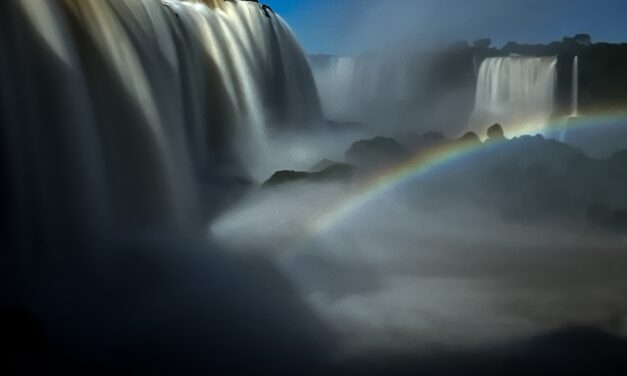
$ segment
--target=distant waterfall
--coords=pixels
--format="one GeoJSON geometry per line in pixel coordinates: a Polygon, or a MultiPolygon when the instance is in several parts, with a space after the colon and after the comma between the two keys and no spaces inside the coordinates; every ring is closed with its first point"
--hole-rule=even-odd
{"type": "Polygon", "coordinates": [[[378,72],[380,68],[377,62],[349,56],[312,56],[310,60],[321,99],[324,113],[330,120],[343,121],[361,121],[365,107],[376,99],[379,76],[378,72]]]}
{"type": "Polygon", "coordinates": [[[508,134],[513,135],[523,134],[529,131],[537,129],[547,122],[553,112],[554,108],[557,73],[556,69],[557,61],[556,57],[500,57],[486,59],[480,66],[478,77],[475,108],[472,120],[472,128],[484,135],[487,127],[494,123],[501,123],[508,134]]]}
{"type": "Polygon", "coordinates": [[[571,98],[571,117],[577,117],[579,114],[579,75],[578,56],[575,56],[573,60],[572,71],[572,79],[571,83],[572,87],[571,89],[572,93],[571,98]]]}
{"type": "Polygon", "coordinates": [[[28,247],[60,241],[101,228],[140,229],[148,226],[181,224],[198,212],[196,200],[197,182],[220,166],[228,166],[230,174],[237,165],[249,166],[262,156],[265,139],[273,129],[305,126],[322,119],[317,92],[307,60],[287,25],[267,7],[251,1],[106,0],[3,0],[0,4],[0,171],[3,181],[0,202],[3,224],[0,247],[8,242],[28,247]]]}
{"type": "Polygon", "coordinates": [[[355,57],[348,56],[311,55],[309,59],[320,95],[324,114],[329,120],[369,122],[380,116],[390,123],[397,111],[390,111],[406,101],[408,96],[410,81],[409,62],[399,58],[394,61],[380,57],[364,56],[355,57]]]}

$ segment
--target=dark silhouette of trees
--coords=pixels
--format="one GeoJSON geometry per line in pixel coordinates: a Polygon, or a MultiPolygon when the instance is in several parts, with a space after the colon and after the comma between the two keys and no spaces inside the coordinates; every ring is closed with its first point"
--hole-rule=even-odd
{"type": "Polygon", "coordinates": [[[492,41],[490,38],[482,38],[474,41],[473,44],[474,47],[483,48],[490,48],[492,41]]]}
{"type": "Polygon", "coordinates": [[[591,45],[592,45],[592,39],[590,35],[588,34],[582,33],[574,36],[574,39],[577,44],[581,46],[587,47],[591,45]]]}

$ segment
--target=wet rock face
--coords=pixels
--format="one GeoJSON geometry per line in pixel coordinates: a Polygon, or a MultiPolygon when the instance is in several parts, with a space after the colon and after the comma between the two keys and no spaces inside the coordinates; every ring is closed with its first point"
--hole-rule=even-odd
{"type": "Polygon", "coordinates": [[[271,187],[294,182],[349,182],[353,176],[354,172],[353,166],[346,164],[336,163],[316,172],[290,171],[285,170],[276,172],[262,185],[265,187],[271,187]]]}

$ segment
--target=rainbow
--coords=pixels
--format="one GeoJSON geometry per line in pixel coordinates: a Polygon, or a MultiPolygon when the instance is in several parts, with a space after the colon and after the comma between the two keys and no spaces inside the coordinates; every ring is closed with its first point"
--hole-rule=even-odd
{"type": "MultiPolygon", "coordinates": [[[[330,209],[314,220],[311,230],[313,234],[325,233],[347,219],[377,198],[381,197],[407,183],[423,177],[429,173],[453,164],[458,161],[471,157],[481,151],[490,150],[503,143],[497,141],[486,143],[469,143],[460,141],[418,153],[412,157],[396,165],[382,171],[358,185],[345,197],[330,209]]],[[[522,122],[508,129],[508,134],[516,136],[538,134],[536,133],[548,134],[553,138],[562,135],[566,129],[570,130],[594,127],[601,127],[624,122],[627,127],[627,109],[620,110],[608,110],[591,115],[574,118],[563,118],[546,123],[541,128],[535,123],[522,122]]]]}

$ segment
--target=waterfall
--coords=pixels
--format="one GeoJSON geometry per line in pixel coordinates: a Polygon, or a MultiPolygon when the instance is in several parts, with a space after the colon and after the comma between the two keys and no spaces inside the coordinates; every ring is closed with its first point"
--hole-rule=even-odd
{"type": "Polygon", "coordinates": [[[385,57],[363,56],[342,56],[312,55],[309,59],[320,95],[324,114],[329,120],[338,121],[347,121],[370,122],[379,117],[387,123],[393,122],[394,116],[398,114],[399,108],[407,100],[410,90],[410,62],[405,58],[390,59],[385,57]]]}
{"type": "Polygon", "coordinates": [[[578,56],[575,56],[573,60],[572,72],[571,102],[571,117],[578,117],[579,111],[578,107],[579,99],[579,75],[578,56]]]}
{"type": "Polygon", "coordinates": [[[0,3],[0,174],[4,180],[0,202],[3,223],[0,244],[36,249],[41,244],[63,243],[78,236],[109,229],[123,231],[158,226],[184,227],[196,214],[199,182],[223,165],[231,172],[239,165],[250,171],[256,160],[263,157],[265,143],[275,129],[313,125],[322,118],[319,100],[308,62],[287,24],[267,7],[252,1],[106,0],[5,0],[0,3]]]}
{"type": "Polygon", "coordinates": [[[339,121],[353,121],[360,120],[363,114],[362,109],[376,98],[376,73],[377,67],[374,63],[370,64],[359,58],[348,56],[313,56],[310,60],[316,83],[321,97],[323,112],[329,119],[339,121]]]}
{"type": "Polygon", "coordinates": [[[541,128],[553,113],[557,75],[556,69],[557,59],[553,57],[523,57],[514,56],[510,57],[487,58],[480,66],[477,84],[475,108],[471,121],[471,128],[484,136],[486,128],[495,123],[501,123],[508,135],[517,135],[541,128]]]}

